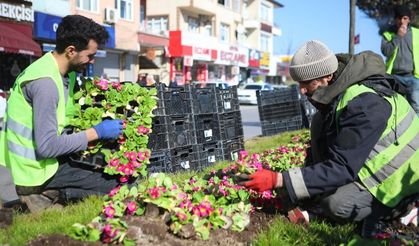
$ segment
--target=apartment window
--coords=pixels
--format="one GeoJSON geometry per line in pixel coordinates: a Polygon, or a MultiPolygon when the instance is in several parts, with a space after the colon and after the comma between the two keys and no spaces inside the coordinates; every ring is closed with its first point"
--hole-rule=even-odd
{"type": "Polygon", "coordinates": [[[204,29],[203,33],[208,36],[212,36],[212,26],[210,22],[209,22],[204,25],[204,29]]]}
{"type": "Polygon", "coordinates": [[[263,51],[269,52],[270,50],[271,37],[270,34],[263,32],[261,32],[260,39],[260,50],[263,51]]]}
{"type": "Polygon", "coordinates": [[[168,30],[168,20],[167,16],[155,16],[153,17],[147,17],[147,31],[157,34],[162,34],[166,31],[168,30]]]}
{"type": "Polygon", "coordinates": [[[224,6],[225,7],[230,8],[230,0],[218,0],[218,3],[224,6]]]}
{"type": "Polygon", "coordinates": [[[88,11],[94,12],[98,12],[98,0],[77,0],[77,8],[88,11]]]}
{"type": "Polygon", "coordinates": [[[229,25],[222,23],[221,22],[220,29],[220,41],[223,42],[228,43],[229,41],[230,29],[229,25]]]}
{"type": "Polygon", "coordinates": [[[194,32],[198,33],[199,31],[199,20],[197,18],[191,17],[189,15],[188,20],[188,29],[190,32],[194,32]]]}
{"type": "Polygon", "coordinates": [[[146,28],[145,23],[146,20],[145,15],[145,5],[141,4],[140,7],[140,24],[141,30],[144,30],[145,26],[146,28]]]}
{"type": "Polygon", "coordinates": [[[122,19],[129,20],[133,20],[133,0],[116,0],[116,4],[118,11],[119,9],[120,18],[122,19]]]}
{"type": "Polygon", "coordinates": [[[233,11],[240,13],[241,11],[241,0],[232,0],[232,7],[233,11]]]}
{"type": "Polygon", "coordinates": [[[265,21],[270,23],[274,22],[272,20],[272,10],[271,6],[267,5],[268,4],[261,3],[261,10],[260,17],[262,21],[265,21]]]}

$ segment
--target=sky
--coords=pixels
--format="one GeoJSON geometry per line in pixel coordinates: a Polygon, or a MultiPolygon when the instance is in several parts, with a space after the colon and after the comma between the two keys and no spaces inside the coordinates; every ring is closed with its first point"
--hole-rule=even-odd
{"type": "MultiPolygon", "coordinates": [[[[284,55],[293,54],[304,42],[314,39],[321,41],[327,45],[330,49],[336,53],[347,53],[349,49],[349,0],[279,0],[277,1],[285,6],[275,9],[274,22],[278,25],[282,31],[282,35],[274,39],[274,55],[284,55]]],[[[360,44],[355,45],[355,54],[367,50],[371,50],[381,55],[380,46],[381,42],[381,38],[378,33],[378,27],[373,19],[369,19],[363,12],[356,8],[355,25],[355,35],[360,34],[360,44]]]]}

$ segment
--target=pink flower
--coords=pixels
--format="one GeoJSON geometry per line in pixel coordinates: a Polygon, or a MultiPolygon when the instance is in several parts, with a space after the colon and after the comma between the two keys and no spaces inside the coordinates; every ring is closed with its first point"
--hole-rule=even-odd
{"type": "Polygon", "coordinates": [[[112,203],[109,204],[109,205],[104,208],[104,213],[107,218],[113,218],[115,213],[115,209],[112,207],[112,203]]]}
{"type": "Polygon", "coordinates": [[[126,152],[125,151],[124,156],[128,158],[128,160],[133,161],[135,161],[137,158],[137,154],[133,151],[129,151],[131,152],[126,152]]]}
{"type": "Polygon", "coordinates": [[[131,215],[132,214],[134,214],[137,209],[137,203],[134,201],[130,201],[127,205],[127,210],[126,208],[127,213],[131,215]]]}
{"type": "Polygon", "coordinates": [[[269,199],[271,199],[273,196],[271,191],[265,191],[263,192],[262,193],[262,198],[269,199]]]}
{"type": "Polygon", "coordinates": [[[241,150],[239,153],[239,158],[237,159],[242,160],[243,160],[248,156],[248,152],[244,150],[241,150]]]}
{"type": "Polygon", "coordinates": [[[138,153],[138,157],[139,161],[144,162],[142,161],[146,160],[148,153],[147,151],[141,152],[143,151],[139,151],[138,153]]]}
{"type": "Polygon", "coordinates": [[[176,215],[180,221],[184,221],[187,220],[187,215],[186,214],[181,212],[177,212],[176,215]]]}
{"type": "Polygon", "coordinates": [[[170,189],[172,191],[177,189],[178,188],[176,184],[173,184],[170,189]]]}
{"type": "Polygon", "coordinates": [[[179,206],[180,208],[190,210],[192,208],[192,204],[190,200],[186,199],[188,200],[185,200],[181,202],[180,202],[179,206]]]}
{"type": "Polygon", "coordinates": [[[125,165],[123,171],[124,175],[128,176],[132,176],[134,172],[134,167],[132,163],[129,163],[125,165]]]}
{"type": "Polygon", "coordinates": [[[124,183],[128,182],[128,177],[126,176],[121,176],[119,179],[120,183],[124,183]]]}
{"type": "Polygon", "coordinates": [[[126,129],[127,122],[124,118],[124,120],[122,120],[123,126],[122,124],[123,129],[126,129]]]}
{"type": "Polygon", "coordinates": [[[102,242],[107,243],[111,243],[114,238],[118,235],[119,231],[120,230],[116,230],[118,229],[113,230],[111,225],[109,224],[108,224],[103,227],[102,232],[101,238],[102,242]]]}
{"type": "Polygon", "coordinates": [[[195,183],[196,183],[196,181],[192,176],[189,180],[189,184],[191,185],[195,183]]]}
{"type": "Polygon", "coordinates": [[[137,129],[137,132],[141,135],[145,135],[149,133],[150,131],[150,129],[145,127],[141,125],[141,127],[140,125],[137,129]]]}
{"type": "Polygon", "coordinates": [[[143,165],[139,162],[137,161],[133,161],[129,163],[134,166],[136,168],[142,167],[140,166],[143,165]]]}
{"type": "Polygon", "coordinates": [[[122,145],[123,144],[127,141],[126,140],[125,136],[121,135],[120,135],[117,141],[118,143],[122,145]]]}
{"type": "Polygon", "coordinates": [[[119,164],[119,159],[114,159],[116,158],[112,159],[109,161],[109,166],[113,167],[117,167],[119,164]]]}
{"type": "Polygon", "coordinates": [[[109,192],[108,196],[110,197],[110,198],[117,194],[120,189],[120,186],[118,186],[114,188],[109,192]]]}
{"type": "Polygon", "coordinates": [[[95,83],[98,87],[99,89],[104,91],[107,90],[109,85],[108,84],[109,82],[108,81],[104,79],[100,79],[98,82],[96,79],[95,83]]]}
{"type": "Polygon", "coordinates": [[[151,198],[155,199],[159,197],[160,197],[160,192],[159,188],[155,187],[148,190],[150,191],[148,192],[151,197],[151,198]]]}
{"type": "Polygon", "coordinates": [[[116,82],[112,82],[111,84],[113,88],[117,90],[117,91],[121,91],[122,89],[122,85],[121,84],[116,82]]]}

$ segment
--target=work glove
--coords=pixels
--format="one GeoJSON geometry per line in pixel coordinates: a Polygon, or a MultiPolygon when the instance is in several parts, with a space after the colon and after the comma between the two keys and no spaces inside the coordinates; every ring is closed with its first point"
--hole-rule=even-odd
{"type": "Polygon", "coordinates": [[[269,190],[273,190],[277,185],[278,174],[277,172],[269,171],[271,170],[262,169],[250,175],[249,178],[250,181],[245,181],[238,183],[249,189],[251,189],[259,192],[263,192],[269,190]]]}
{"type": "Polygon", "coordinates": [[[117,139],[122,132],[123,126],[123,121],[121,120],[105,120],[93,127],[96,131],[98,136],[99,141],[100,140],[117,139]]]}

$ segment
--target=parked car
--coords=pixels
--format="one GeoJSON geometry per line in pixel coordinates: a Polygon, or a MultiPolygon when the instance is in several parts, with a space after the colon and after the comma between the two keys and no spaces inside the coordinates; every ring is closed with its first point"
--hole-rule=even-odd
{"type": "Polygon", "coordinates": [[[230,87],[230,86],[226,81],[220,80],[214,80],[205,82],[198,81],[194,81],[193,84],[196,85],[200,86],[201,88],[211,86],[215,86],[222,89],[226,89],[230,87]]]}
{"type": "Polygon", "coordinates": [[[266,83],[248,83],[246,84],[245,84],[237,90],[239,103],[242,104],[257,104],[257,96],[256,91],[261,90],[274,90],[274,88],[272,84],[266,83]]]}
{"type": "Polygon", "coordinates": [[[6,93],[2,90],[0,88],[0,129],[2,129],[3,125],[3,120],[6,109],[7,97],[6,93]]]}

